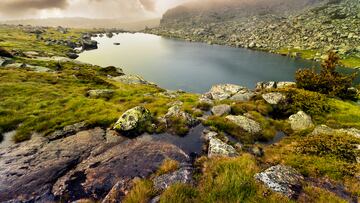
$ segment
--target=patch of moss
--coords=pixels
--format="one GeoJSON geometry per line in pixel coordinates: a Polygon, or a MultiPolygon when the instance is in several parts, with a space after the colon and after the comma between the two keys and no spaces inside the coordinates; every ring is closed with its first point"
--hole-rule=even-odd
{"type": "Polygon", "coordinates": [[[354,68],[356,67],[360,67],[360,58],[355,56],[351,56],[353,57],[348,57],[344,59],[340,60],[340,64],[346,67],[354,68]]]}
{"type": "Polygon", "coordinates": [[[332,193],[324,189],[316,187],[308,186],[306,186],[303,190],[306,195],[300,197],[299,202],[308,202],[327,203],[345,203],[349,201],[344,200],[332,193]]]}
{"type": "Polygon", "coordinates": [[[354,102],[338,100],[336,99],[330,99],[328,103],[329,105],[332,110],[327,114],[323,117],[323,122],[327,124],[329,126],[336,128],[349,128],[354,127],[358,129],[360,129],[360,106],[354,102]]]}

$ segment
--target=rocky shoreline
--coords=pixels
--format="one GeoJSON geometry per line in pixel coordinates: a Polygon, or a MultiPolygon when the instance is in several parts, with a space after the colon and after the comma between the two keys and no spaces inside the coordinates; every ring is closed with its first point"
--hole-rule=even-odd
{"type": "Polygon", "coordinates": [[[163,17],[160,27],[145,30],[145,32],[166,37],[183,39],[189,41],[202,42],[210,44],[217,44],[250,49],[275,53],[292,57],[318,61],[324,60],[328,51],[332,50],[342,57],[342,63],[345,67],[360,68],[359,55],[360,51],[358,47],[360,40],[359,32],[360,22],[358,13],[359,5],[356,0],[345,0],[337,3],[318,6],[289,16],[271,14],[246,17],[233,17],[229,19],[221,16],[211,20],[211,11],[208,15],[205,10],[202,15],[195,12],[187,11],[181,14],[181,7],[169,11],[163,17]]]}

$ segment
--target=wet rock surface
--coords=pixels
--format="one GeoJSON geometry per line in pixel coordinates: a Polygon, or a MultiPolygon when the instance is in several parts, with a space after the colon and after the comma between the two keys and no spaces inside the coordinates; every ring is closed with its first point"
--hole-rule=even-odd
{"type": "Polygon", "coordinates": [[[264,184],[270,189],[276,192],[282,193],[284,195],[290,198],[294,198],[298,195],[301,190],[301,181],[304,179],[302,175],[294,169],[290,167],[281,165],[277,165],[272,167],[271,167],[264,171],[255,175],[255,178],[260,181],[264,184]]]}
{"type": "Polygon", "coordinates": [[[188,156],[180,149],[174,145],[163,142],[143,139],[125,140],[121,140],[118,142],[106,142],[105,130],[100,128],[90,129],[70,136],[52,141],[47,138],[39,136],[35,136],[29,141],[11,146],[0,150],[0,201],[18,200],[22,201],[29,200],[42,202],[67,201],[72,201],[87,198],[99,200],[105,198],[112,189],[113,192],[117,188],[127,187],[128,185],[119,183],[138,177],[146,177],[153,173],[161,164],[165,158],[169,158],[182,162],[188,162],[188,156]],[[115,187],[117,184],[122,186],[115,187]]]}

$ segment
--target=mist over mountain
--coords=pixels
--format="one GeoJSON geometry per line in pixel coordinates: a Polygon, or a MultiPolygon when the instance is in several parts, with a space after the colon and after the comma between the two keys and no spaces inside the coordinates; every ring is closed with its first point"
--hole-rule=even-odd
{"type": "Polygon", "coordinates": [[[169,23],[173,20],[177,21],[182,20],[186,21],[186,19],[193,21],[212,22],[222,21],[230,19],[253,16],[254,15],[259,15],[274,14],[282,16],[286,16],[290,14],[298,13],[307,8],[319,5],[328,1],[326,0],[200,0],[193,0],[167,11],[163,16],[163,24],[169,23]]]}
{"type": "Polygon", "coordinates": [[[35,19],[14,20],[4,21],[2,23],[11,24],[15,24],[15,25],[19,24],[37,26],[47,26],[54,27],[59,26],[71,28],[118,28],[131,31],[136,31],[145,29],[146,27],[151,28],[156,27],[160,24],[160,19],[158,18],[146,20],[132,21],[126,21],[122,19],[101,19],[79,18],[74,17],[72,18],[57,18],[35,19]]]}

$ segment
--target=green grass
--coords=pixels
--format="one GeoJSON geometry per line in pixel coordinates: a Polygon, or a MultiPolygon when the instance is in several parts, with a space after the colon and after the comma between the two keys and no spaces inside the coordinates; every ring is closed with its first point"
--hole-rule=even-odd
{"type": "Polygon", "coordinates": [[[295,49],[291,49],[283,48],[285,49],[281,49],[277,51],[277,53],[285,55],[291,55],[293,53],[299,53],[301,58],[307,59],[309,60],[313,59],[316,55],[316,50],[305,50],[295,49]]]}
{"type": "Polygon", "coordinates": [[[349,128],[353,127],[359,129],[360,129],[360,106],[354,102],[349,101],[345,101],[334,99],[330,99],[329,102],[330,108],[331,106],[332,111],[325,116],[323,118],[323,122],[329,126],[336,128],[349,128]]]}
{"type": "Polygon", "coordinates": [[[340,60],[340,62],[343,66],[348,67],[360,67],[360,58],[355,56],[354,57],[350,57],[340,60]]]}
{"type": "Polygon", "coordinates": [[[150,201],[151,197],[153,197],[155,193],[153,187],[152,181],[148,180],[135,180],[134,183],[134,185],[130,192],[127,194],[123,202],[126,203],[147,203],[150,201]]]}

